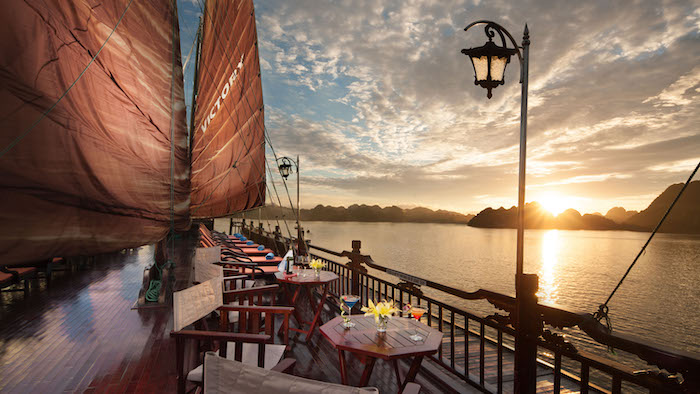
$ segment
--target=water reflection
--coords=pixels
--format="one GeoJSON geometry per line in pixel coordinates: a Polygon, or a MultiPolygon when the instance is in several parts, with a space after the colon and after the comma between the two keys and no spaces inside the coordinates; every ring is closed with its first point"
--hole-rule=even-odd
{"type": "Polygon", "coordinates": [[[558,294],[558,286],[555,273],[558,263],[558,257],[562,244],[558,230],[549,230],[544,233],[542,240],[542,263],[539,275],[539,290],[537,294],[539,301],[547,303],[556,303],[558,294]]]}

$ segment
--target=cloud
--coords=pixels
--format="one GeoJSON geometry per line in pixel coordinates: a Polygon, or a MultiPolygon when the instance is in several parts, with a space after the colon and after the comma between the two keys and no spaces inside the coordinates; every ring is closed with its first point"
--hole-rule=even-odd
{"type": "Polygon", "coordinates": [[[487,40],[480,27],[464,34],[463,27],[475,19],[493,19],[507,27],[519,42],[525,22],[529,24],[531,40],[528,107],[528,180],[540,190],[548,188],[589,199],[596,210],[605,211],[604,204],[617,205],[616,196],[633,202],[632,189],[637,196],[650,196],[663,186],[678,181],[672,170],[660,170],[667,162],[695,158],[700,147],[698,95],[700,91],[700,11],[685,1],[641,1],[633,7],[620,3],[533,1],[516,2],[500,1],[364,0],[322,3],[305,0],[295,2],[273,1],[256,4],[268,130],[275,147],[289,155],[302,155],[305,201],[328,200],[398,201],[404,204],[453,206],[467,212],[483,209],[485,195],[495,199],[516,198],[521,86],[518,82],[518,62],[514,58],[506,72],[506,84],[495,89],[493,99],[487,100],[485,91],[473,84],[473,70],[459,49],[480,45],[487,40]]]}
{"type": "Polygon", "coordinates": [[[698,157],[693,159],[681,160],[662,163],[647,168],[652,171],[669,172],[675,172],[690,173],[700,162],[700,157],[698,157]]]}
{"type": "Polygon", "coordinates": [[[700,66],[694,68],[692,71],[682,76],[675,82],[665,89],[659,94],[653,97],[646,99],[643,103],[652,102],[656,106],[661,106],[665,107],[672,106],[684,106],[692,104],[693,99],[697,98],[700,93],[700,66]]]}

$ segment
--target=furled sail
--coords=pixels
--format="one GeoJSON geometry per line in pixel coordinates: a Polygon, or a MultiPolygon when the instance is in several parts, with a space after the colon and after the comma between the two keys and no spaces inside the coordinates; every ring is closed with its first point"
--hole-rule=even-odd
{"type": "Polygon", "coordinates": [[[123,0],[100,2],[89,0],[27,0],[5,2],[0,17],[0,195],[0,265],[10,265],[59,256],[92,255],[150,243],[163,238],[172,226],[181,230],[189,227],[189,164],[177,11],[174,0],[133,1],[123,0]]]}
{"type": "Polygon", "coordinates": [[[191,213],[193,218],[207,218],[224,216],[263,205],[265,198],[265,159],[264,116],[255,20],[252,0],[208,0],[204,9],[201,42],[196,82],[197,92],[192,143],[192,196],[191,213]]]}

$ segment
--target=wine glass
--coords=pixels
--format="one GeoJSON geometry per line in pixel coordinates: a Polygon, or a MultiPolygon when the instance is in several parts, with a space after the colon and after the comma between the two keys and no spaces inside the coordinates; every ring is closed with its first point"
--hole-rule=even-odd
{"type": "Polygon", "coordinates": [[[348,313],[348,317],[346,319],[344,316],[344,320],[343,326],[347,328],[355,327],[355,323],[352,322],[350,316],[352,308],[359,302],[361,296],[349,294],[341,295],[341,301],[346,308],[348,313]]]}
{"type": "MultiPolygon", "coordinates": [[[[414,318],[418,321],[419,321],[422,316],[426,311],[425,309],[418,307],[412,307],[410,311],[410,312],[414,318]]],[[[410,338],[414,341],[422,341],[423,337],[419,335],[417,328],[415,334],[411,335],[410,338]]]]}

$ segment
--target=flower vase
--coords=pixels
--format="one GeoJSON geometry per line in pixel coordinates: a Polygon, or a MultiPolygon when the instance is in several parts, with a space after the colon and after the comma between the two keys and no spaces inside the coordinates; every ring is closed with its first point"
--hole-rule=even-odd
{"type": "Polygon", "coordinates": [[[379,316],[377,321],[376,319],[377,331],[381,333],[387,332],[386,331],[389,318],[389,316],[379,316]]]}
{"type": "Polygon", "coordinates": [[[316,278],[319,278],[321,273],[321,268],[313,268],[314,274],[316,278]]]}

